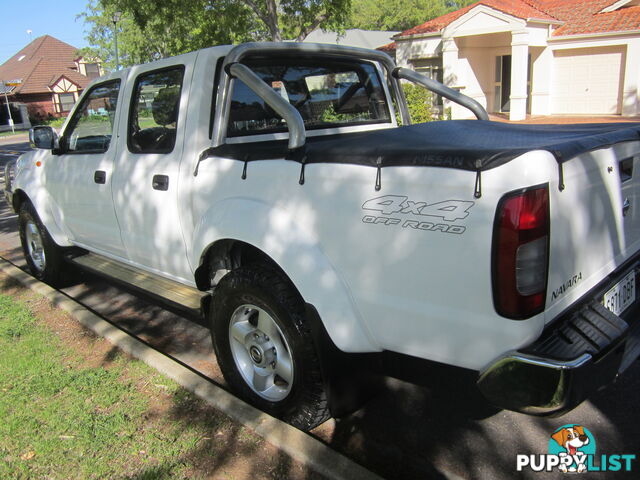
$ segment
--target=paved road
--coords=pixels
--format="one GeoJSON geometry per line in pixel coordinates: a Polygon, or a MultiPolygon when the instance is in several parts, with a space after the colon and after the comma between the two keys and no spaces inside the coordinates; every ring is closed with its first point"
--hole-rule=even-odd
{"type": "MultiPolygon", "coordinates": [[[[495,409],[482,402],[464,384],[446,389],[421,387],[390,379],[374,398],[356,413],[340,420],[331,420],[315,430],[313,434],[370,469],[390,479],[403,479],[459,477],[467,479],[560,478],[559,474],[516,473],[516,454],[546,454],[550,433],[564,424],[577,423],[586,426],[596,437],[598,454],[638,454],[640,445],[640,362],[636,362],[618,382],[565,416],[553,419],[535,418],[495,409]]],[[[216,365],[207,328],[89,275],[83,275],[78,283],[62,290],[96,312],[221,384],[223,380],[216,365]]],[[[24,265],[16,231],[16,217],[2,201],[0,212],[0,255],[20,265],[24,265]]],[[[0,166],[16,155],[4,153],[27,150],[26,143],[0,145],[0,166]]],[[[633,465],[636,474],[600,473],[599,478],[638,478],[640,460],[633,465]]],[[[442,379],[432,378],[432,385],[440,384],[442,379]]]]}

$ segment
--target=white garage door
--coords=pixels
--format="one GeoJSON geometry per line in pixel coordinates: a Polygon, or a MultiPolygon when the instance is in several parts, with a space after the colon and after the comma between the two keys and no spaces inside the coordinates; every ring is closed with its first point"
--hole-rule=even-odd
{"type": "Polygon", "coordinates": [[[595,48],[560,50],[554,51],[554,64],[552,80],[552,114],[621,114],[621,95],[624,76],[624,47],[599,47],[595,48]]]}

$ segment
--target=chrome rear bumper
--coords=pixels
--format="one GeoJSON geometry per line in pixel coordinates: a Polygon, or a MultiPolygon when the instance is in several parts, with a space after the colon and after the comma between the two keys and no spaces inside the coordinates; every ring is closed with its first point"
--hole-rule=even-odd
{"type": "Polygon", "coordinates": [[[537,341],[525,348],[511,352],[499,358],[481,373],[477,383],[480,390],[490,402],[503,408],[529,414],[554,416],[563,414],[577,406],[590,395],[613,381],[640,356],[640,303],[639,299],[620,316],[616,316],[602,305],[602,295],[612,285],[629,272],[635,270],[637,283],[640,266],[636,258],[632,267],[628,266],[619,270],[583,299],[574,309],[551,324],[537,341]]]}

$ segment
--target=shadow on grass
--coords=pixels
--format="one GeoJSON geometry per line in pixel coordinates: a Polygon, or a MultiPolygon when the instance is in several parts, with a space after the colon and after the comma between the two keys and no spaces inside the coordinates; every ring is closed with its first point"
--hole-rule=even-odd
{"type": "Polygon", "coordinates": [[[181,387],[169,399],[170,405],[168,409],[157,412],[155,416],[172,422],[177,430],[195,427],[202,435],[195,445],[174,458],[155,465],[144,466],[137,474],[126,478],[137,479],[180,478],[237,478],[311,480],[320,479],[324,477],[292,459],[264,440],[252,431],[236,422],[181,387]]]}
{"type": "MultiPolygon", "coordinates": [[[[237,422],[182,387],[164,386],[164,376],[153,371],[148,378],[135,373],[135,369],[125,375],[124,380],[136,382],[137,389],[147,396],[148,407],[135,433],[141,440],[140,444],[144,449],[145,439],[149,434],[162,440],[161,446],[149,446],[156,451],[127,452],[124,471],[119,478],[136,479],[190,478],[316,480],[324,477],[279,450],[250,429],[237,422]],[[157,448],[164,449],[162,453],[157,448]]],[[[139,362],[113,346],[101,351],[96,362],[107,368],[118,361],[118,357],[127,362],[139,362]]]]}

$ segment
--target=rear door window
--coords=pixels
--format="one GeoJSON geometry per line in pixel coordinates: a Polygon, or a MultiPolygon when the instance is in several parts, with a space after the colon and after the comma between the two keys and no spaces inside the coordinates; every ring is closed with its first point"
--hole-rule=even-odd
{"type": "Polygon", "coordinates": [[[175,143],[181,92],[184,72],[184,65],[145,73],[138,76],[134,89],[129,120],[128,137],[128,146],[131,153],[168,153],[173,151],[175,143]]]}

